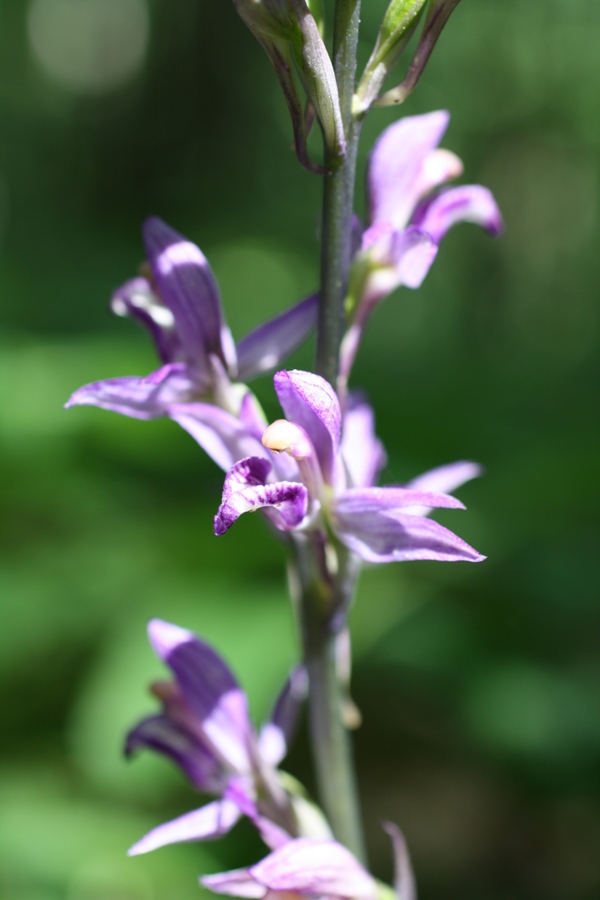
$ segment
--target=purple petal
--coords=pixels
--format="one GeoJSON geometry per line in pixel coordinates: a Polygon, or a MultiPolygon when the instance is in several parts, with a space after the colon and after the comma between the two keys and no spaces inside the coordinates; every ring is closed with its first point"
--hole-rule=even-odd
{"type": "Polygon", "coordinates": [[[441,466],[420,475],[409,482],[406,487],[411,489],[429,491],[440,493],[450,493],[471,479],[481,476],[482,468],[477,463],[466,461],[461,461],[441,466]]]}
{"type": "Polygon", "coordinates": [[[457,499],[449,495],[400,487],[368,487],[349,489],[337,496],[333,502],[332,510],[336,517],[393,511],[420,506],[424,506],[432,508],[452,508],[465,509],[464,505],[457,499]]]}
{"type": "Polygon", "coordinates": [[[292,840],[290,834],[259,811],[258,806],[247,786],[239,778],[230,780],[224,795],[235,803],[242,813],[249,818],[257,829],[264,842],[272,849],[277,849],[292,840]]]}
{"type": "Polygon", "coordinates": [[[204,387],[196,378],[196,374],[185,363],[170,363],[147,376],[129,376],[95,382],[84,386],[75,391],[65,405],[65,409],[77,405],[91,405],[143,420],[149,420],[165,415],[171,404],[182,403],[201,393],[204,387]]]}
{"type": "Polygon", "coordinates": [[[256,881],[249,873],[249,869],[240,869],[206,876],[202,876],[200,880],[201,884],[214,892],[226,895],[247,898],[251,900],[261,900],[267,893],[267,889],[256,881]]]}
{"type": "Polygon", "coordinates": [[[395,869],[394,886],[397,900],[416,900],[417,896],[415,880],[407,847],[401,831],[395,824],[388,822],[383,825],[384,829],[390,836],[392,840],[395,860],[395,869]]]}
{"type": "Polygon", "coordinates": [[[373,409],[363,396],[357,393],[351,393],[348,398],[346,411],[344,416],[343,431],[341,443],[341,450],[344,461],[348,469],[352,486],[357,487],[368,487],[375,484],[380,471],[386,463],[386,454],[382,443],[375,435],[375,423],[373,409]]]}
{"type": "Polygon", "coordinates": [[[341,541],[364,560],[376,563],[416,560],[459,561],[479,562],[485,558],[456,535],[431,519],[406,513],[402,514],[393,511],[351,512],[341,515],[336,509],[336,532],[341,541]]]}
{"type": "Polygon", "coordinates": [[[316,324],[318,308],[318,294],[314,294],[280,315],[258,327],[237,344],[238,376],[241,381],[245,381],[278,367],[287,356],[306,339],[316,324]]]}
{"type": "Polygon", "coordinates": [[[272,468],[271,462],[267,459],[255,457],[248,457],[234,464],[227,474],[224,483],[222,495],[222,500],[225,501],[234,493],[239,491],[246,487],[266,484],[268,475],[272,468]]]}
{"type": "Polygon", "coordinates": [[[154,341],[159,356],[163,363],[167,363],[184,359],[180,340],[175,330],[175,319],[170,309],[164,305],[154,292],[148,280],[142,277],[138,277],[128,281],[115,291],[111,300],[111,309],[116,315],[130,317],[139,322],[150,334],[154,341]]]}
{"type": "Polygon", "coordinates": [[[397,229],[403,229],[408,223],[420,195],[419,175],[427,157],[439,143],[448,125],[450,115],[443,110],[425,115],[404,118],[387,128],[378,139],[370,156],[367,175],[370,215],[370,224],[388,223],[397,229]]]}
{"type": "Polygon", "coordinates": [[[269,454],[255,434],[248,430],[244,423],[229,413],[211,404],[198,403],[172,404],[166,413],[190,434],[223,471],[229,471],[232,465],[245,457],[254,456],[268,458],[269,454]]]}
{"type": "Polygon", "coordinates": [[[253,392],[248,390],[243,397],[240,409],[239,418],[250,434],[257,438],[260,441],[268,425],[264,412],[253,392]]]}
{"type": "Polygon", "coordinates": [[[451,227],[459,222],[471,222],[479,225],[495,237],[503,231],[503,222],[501,214],[492,194],[487,188],[477,185],[468,185],[449,189],[441,192],[426,200],[419,205],[413,217],[413,224],[431,235],[435,242],[439,243],[451,227]]]}
{"type": "Polygon", "coordinates": [[[152,830],[132,846],[128,851],[129,856],[140,855],[170,844],[176,843],[215,839],[223,836],[234,826],[241,816],[240,809],[228,799],[211,803],[197,810],[193,811],[159,826],[152,830]]]}
{"type": "Polygon", "coordinates": [[[386,228],[377,226],[365,232],[363,240],[365,249],[370,250],[374,261],[379,264],[368,280],[362,305],[369,309],[378,301],[386,296],[398,287],[404,285],[412,289],[420,287],[437,254],[438,248],[432,237],[426,232],[413,226],[401,231],[391,231],[386,228]]]}
{"type": "Polygon", "coordinates": [[[333,388],[326,380],[315,374],[298,370],[284,371],[274,374],[274,385],[281,405],[288,420],[301,426],[307,433],[316,451],[325,481],[332,484],[335,480],[341,429],[341,411],[338,399],[333,388]]]}
{"type": "Polygon", "coordinates": [[[277,766],[285,756],[291,740],[297,728],[302,708],[307,696],[308,688],[308,678],[304,666],[300,666],[292,671],[277,700],[269,721],[262,727],[259,737],[259,752],[261,757],[272,766],[277,766]]]}
{"type": "Polygon", "coordinates": [[[149,263],[160,295],[173,314],[179,338],[189,360],[194,362],[204,371],[207,367],[207,358],[210,353],[216,353],[226,365],[232,364],[231,353],[232,341],[223,318],[218,289],[214,276],[206,259],[200,249],[157,217],[151,217],[143,225],[143,236],[149,263]]]}
{"type": "Polygon", "coordinates": [[[317,896],[326,895],[340,897],[374,899],[378,893],[375,881],[346,848],[334,841],[309,838],[301,838],[291,841],[272,853],[259,863],[249,869],[249,873],[261,884],[273,891],[284,892],[290,891],[317,896]]]}
{"type": "Polygon", "coordinates": [[[289,531],[299,526],[306,514],[308,505],[308,492],[301,483],[284,481],[270,484],[261,484],[251,485],[232,492],[222,502],[214,519],[214,530],[216,535],[223,535],[242,514],[264,508],[270,508],[273,522],[280,530],[289,531]]]}
{"type": "Polygon", "coordinates": [[[152,749],[172,759],[194,785],[200,790],[212,793],[220,792],[224,785],[223,766],[213,753],[190,731],[174,722],[166,715],[157,715],[143,720],[128,733],[124,752],[129,756],[142,747],[152,749]]]}
{"type": "Polygon", "coordinates": [[[191,632],[161,620],[152,619],[148,627],[150,641],[157,655],[172,669],[184,698],[192,713],[202,736],[223,761],[237,772],[247,772],[250,767],[248,744],[252,732],[246,698],[229,668],[215,651],[191,632]]]}

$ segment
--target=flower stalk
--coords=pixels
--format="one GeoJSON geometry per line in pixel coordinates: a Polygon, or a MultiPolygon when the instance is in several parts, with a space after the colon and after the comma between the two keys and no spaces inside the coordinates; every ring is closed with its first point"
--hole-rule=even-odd
{"type": "MultiPolygon", "coordinates": [[[[309,719],[312,748],[320,800],[337,839],[352,851],[360,861],[366,861],[366,856],[358,793],[350,740],[343,718],[343,697],[336,662],[336,635],[332,620],[336,597],[353,595],[356,579],[342,587],[338,582],[344,569],[330,576],[328,585],[315,574],[316,547],[296,542],[296,560],[301,591],[300,604],[305,663],[309,677],[309,719]]],[[[351,258],[352,220],[360,123],[352,115],[352,100],[355,88],[360,12],[360,0],[336,0],[334,18],[333,51],[332,56],[337,83],[346,142],[346,155],[341,159],[326,158],[324,166],[332,172],[324,179],[321,277],[317,337],[316,371],[336,389],[339,370],[340,345],[344,331],[344,305],[351,258]]],[[[327,572],[327,559],[322,558],[323,569],[327,572]]]]}

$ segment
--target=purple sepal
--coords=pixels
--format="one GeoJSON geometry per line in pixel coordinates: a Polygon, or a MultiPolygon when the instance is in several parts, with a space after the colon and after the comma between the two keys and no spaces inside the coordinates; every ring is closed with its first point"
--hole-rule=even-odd
{"type": "Polygon", "coordinates": [[[158,355],[164,364],[184,359],[185,355],[175,328],[175,319],[170,309],[165,306],[153,290],[149,281],[141,276],[127,281],[112,294],[111,309],[116,315],[129,317],[140,323],[150,334],[155,344],[158,355]]]}
{"type": "Polygon", "coordinates": [[[274,385],[280,403],[287,419],[304,428],[315,449],[325,481],[332,485],[336,479],[337,455],[341,432],[341,410],[337,396],[329,383],[319,375],[299,370],[282,370],[274,375],[274,385]]]}
{"type": "Polygon", "coordinates": [[[189,721],[192,728],[197,721],[201,726],[202,736],[222,761],[235,772],[248,772],[251,765],[248,751],[251,729],[246,698],[229,668],[215,651],[191,632],[155,618],[149,623],[148,630],[150,641],[156,653],[172,670],[193,718],[189,721]]]}
{"type": "Polygon", "coordinates": [[[69,408],[76,405],[91,405],[138,419],[147,420],[165,415],[170,404],[185,403],[189,397],[201,390],[201,385],[196,375],[185,363],[169,363],[146,377],[128,376],[100,381],[83,386],[73,393],[64,407],[69,408]]]}
{"type": "Polygon", "coordinates": [[[269,721],[265,723],[261,729],[258,741],[259,753],[261,757],[273,766],[277,766],[287,753],[287,749],[296,730],[303,705],[306,699],[308,691],[308,676],[304,666],[299,666],[291,672],[276,702],[269,721]]]}
{"type": "Polygon", "coordinates": [[[436,243],[440,242],[452,226],[460,222],[470,222],[479,225],[493,236],[501,235],[503,228],[503,219],[492,193],[485,187],[478,185],[466,185],[444,190],[428,198],[419,204],[412,219],[413,224],[429,234],[436,243]]]}
{"type": "Polygon", "coordinates": [[[300,838],[289,842],[249,869],[249,874],[260,884],[272,891],[281,892],[295,892],[316,897],[326,896],[360,898],[364,900],[374,900],[377,895],[377,887],[373,878],[347,849],[335,841],[309,838],[300,838]]]}
{"type": "Polygon", "coordinates": [[[197,403],[188,403],[184,404],[173,404],[167,409],[167,414],[190,434],[213,460],[219,466],[226,472],[239,460],[249,456],[267,457],[268,453],[255,434],[248,429],[243,422],[229,413],[211,404],[197,403]]]}
{"type": "Polygon", "coordinates": [[[245,381],[278,367],[286,357],[304,341],[316,324],[318,308],[318,294],[314,294],[302,301],[285,312],[255,329],[237,344],[238,376],[240,381],[245,381]]]}
{"type": "Polygon", "coordinates": [[[376,142],[370,156],[368,166],[368,188],[371,226],[385,221],[397,229],[402,229],[407,225],[422,190],[419,177],[426,158],[439,143],[449,124],[449,112],[438,111],[429,114],[403,118],[386,129],[376,142]]]}
{"type": "Polygon", "coordinates": [[[177,843],[216,839],[221,837],[229,831],[234,826],[241,816],[241,812],[237,805],[229,800],[226,799],[210,803],[200,809],[192,811],[153,829],[131,847],[128,851],[129,856],[141,855],[170,844],[177,843]]]}
{"type": "Polygon", "coordinates": [[[364,560],[375,563],[416,560],[459,561],[479,562],[486,558],[455,534],[428,518],[406,512],[400,513],[393,510],[364,512],[348,512],[341,515],[336,507],[336,532],[341,541],[364,560]]]}
{"type": "Polygon", "coordinates": [[[159,294],[173,314],[178,334],[188,359],[193,361],[203,370],[207,370],[209,353],[216,353],[228,367],[236,361],[231,359],[232,342],[223,318],[218,288],[209,264],[200,249],[157,217],[151,217],[143,225],[143,235],[147,256],[159,294]]]}
{"type": "Polygon", "coordinates": [[[224,786],[223,768],[221,763],[216,757],[198,738],[192,731],[178,725],[167,715],[161,714],[144,719],[128,733],[125,746],[125,756],[130,756],[140,748],[150,748],[170,758],[199,790],[207,792],[220,792],[224,786]]]}
{"type": "Polygon", "coordinates": [[[267,889],[256,881],[249,873],[249,869],[238,869],[201,877],[200,882],[203,886],[213,891],[224,895],[245,898],[249,900],[261,900],[267,893],[267,889]]]}
{"type": "Polygon", "coordinates": [[[287,843],[291,840],[291,835],[281,827],[259,812],[258,806],[243,780],[238,778],[231,781],[228,785],[225,794],[254,825],[265,843],[270,849],[275,850],[287,843]]]}
{"type": "Polygon", "coordinates": [[[416,900],[417,896],[415,880],[409,855],[405,840],[399,828],[394,823],[388,822],[382,826],[391,838],[394,852],[395,869],[394,878],[394,886],[397,900],[416,900]]]}
{"type": "Polygon", "coordinates": [[[404,487],[373,487],[348,489],[337,497],[333,503],[333,511],[336,516],[360,515],[376,512],[387,512],[417,507],[465,509],[464,505],[458,500],[450,495],[411,489],[404,487]]]}
{"type": "Polygon", "coordinates": [[[386,454],[382,443],[376,436],[373,408],[361,394],[354,392],[348,395],[340,450],[350,476],[350,482],[353,487],[370,487],[376,483],[380,471],[386,463],[386,454]]]}
{"type": "Polygon", "coordinates": [[[298,526],[306,515],[308,504],[308,493],[304,485],[296,482],[278,482],[267,484],[265,480],[272,467],[270,462],[263,458],[250,457],[235,464],[226,477],[221,505],[214,519],[214,530],[216,535],[223,535],[243,513],[255,511],[262,508],[268,508],[274,522],[280,530],[289,531],[298,526]]]}
{"type": "MultiPolygon", "coordinates": [[[[405,485],[407,489],[430,491],[436,493],[450,493],[472,479],[482,475],[482,467],[475,463],[466,461],[460,461],[433,469],[415,478],[405,485]]],[[[423,506],[410,511],[414,515],[428,515],[432,507],[423,506]]]]}

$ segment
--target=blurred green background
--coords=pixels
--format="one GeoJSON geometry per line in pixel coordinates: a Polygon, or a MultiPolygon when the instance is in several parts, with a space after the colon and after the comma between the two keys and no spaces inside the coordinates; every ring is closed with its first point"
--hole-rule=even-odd
{"type": "MultiPolygon", "coordinates": [[[[111,318],[106,307],[112,289],[135,272],[141,259],[140,222],[154,212],[200,244],[214,267],[235,336],[314,289],[317,278],[320,181],[300,170],[291,151],[287,113],[265,58],[228,3],[205,0],[2,0],[0,7],[0,386],[2,773],[0,779],[0,896],[13,900],[184,900],[198,896],[196,875],[256,861],[261,846],[244,824],[221,843],[170,848],[130,861],[125,848],[149,828],[200,803],[178,772],[148,754],[127,765],[119,754],[124,729],[154,707],[144,688],[162,671],[146,643],[145,621],[155,614],[200,631],[225,654],[244,682],[259,720],[298,653],[284,581],[284,553],[257,518],[249,517],[219,541],[210,532],[223,477],[185,433],[166,420],[145,424],[93,409],[61,410],[70,393],[84,382],[124,374],[145,374],[156,365],[148,340],[132,323],[111,318]]],[[[392,295],[372,321],[354,376],[372,398],[390,459],[382,481],[401,482],[432,466],[464,457],[483,462],[487,476],[460,491],[470,511],[439,517],[490,557],[482,566],[408,563],[365,572],[353,616],[356,656],[353,694],[365,717],[355,742],[373,867],[380,877],[391,877],[391,853],[379,822],[396,820],[409,837],[423,900],[589,900],[600,894],[600,571],[598,503],[599,232],[597,211],[600,138],[600,7],[596,0],[465,0],[457,10],[406,113],[448,107],[454,116],[444,144],[465,159],[466,179],[492,187],[506,217],[506,236],[495,242],[470,225],[450,233],[422,290],[392,295]]],[[[367,59],[385,3],[364,3],[361,55],[367,59]]],[[[361,184],[367,150],[398,111],[375,111],[366,122],[361,159],[361,184]]],[[[312,785],[304,732],[286,765],[312,785]]],[[[277,414],[269,377],[255,387],[269,414],[277,414]]],[[[310,367],[311,346],[292,361],[310,367]]]]}

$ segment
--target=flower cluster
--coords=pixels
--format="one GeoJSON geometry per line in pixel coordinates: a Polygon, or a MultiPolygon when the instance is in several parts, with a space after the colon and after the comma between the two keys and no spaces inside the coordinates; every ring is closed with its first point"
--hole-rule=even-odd
{"type": "MultiPolygon", "coordinates": [[[[374,412],[363,395],[347,388],[352,366],[369,317],[378,303],[400,285],[417,288],[425,277],[449,228],[460,221],[475,222],[492,234],[499,234],[503,223],[491,193],[480,185],[448,188],[446,183],[463,172],[459,158],[438,146],[448,124],[447,112],[404,118],[386,130],[375,144],[368,166],[368,223],[354,222],[355,247],[351,261],[338,383],[334,385],[312,372],[280,369],[283,360],[306,338],[315,325],[319,298],[315,293],[235,343],[225,320],[216,281],[201,250],[156,217],[146,221],[143,232],[147,261],[140,276],[126,282],[112,297],[113,312],[133,318],[151,334],[162,366],[149,375],[117,378],[88,384],[74,393],[66,406],[92,405],[144,420],[166,416],[184,428],[226,473],[221,501],[214,519],[215,535],[223,535],[242,514],[259,510],[288,542],[298,561],[308,545],[320,583],[332,588],[326,599],[331,604],[319,621],[332,639],[343,643],[347,605],[361,564],[417,560],[480,562],[484,556],[430,516],[435,509],[465,509],[451,493],[480,472],[476,463],[461,461],[438,467],[403,485],[377,486],[387,456],[376,434],[374,412]],[[284,417],[269,424],[246,381],[273,369],[275,389],[284,417]]],[[[202,884],[218,893],[246,898],[377,900],[389,890],[378,884],[349,850],[336,841],[324,814],[307,797],[301,786],[278,768],[287,751],[306,691],[307,673],[302,666],[291,673],[266,724],[257,732],[250,721],[247,699],[228,666],[212,648],[188,630],[154,619],[148,633],[154,650],[175,678],[152,686],[163,711],[142,720],[127,736],[126,753],[146,747],[172,759],[197,790],[216,799],[151,831],[128,851],[134,856],[174,842],[215,839],[228,832],[243,815],[254,824],[271,853],[254,867],[203,877],[202,884]]],[[[336,97],[316,93],[312,79],[321,66],[322,43],[315,21],[301,2],[259,2],[250,8],[240,0],[237,8],[262,43],[284,82],[292,53],[324,129],[333,121],[331,143],[336,144],[337,118],[327,112],[336,97]],[[293,10],[303,13],[304,30],[294,32],[293,10]]],[[[415,900],[414,882],[401,833],[389,824],[398,868],[394,890],[397,900],[415,900]]],[[[432,2],[426,19],[424,36],[434,27],[436,10],[447,16],[457,2],[432,2]]],[[[298,124],[297,141],[302,157],[304,133],[298,124]]],[[[297,117],[296,95],[288,102],[297,117]]],[[[349,672],[348,644],[343,668],[349,672]]],[[[419,2],[410,23],[425,6],[419,2]]],[[[311,693],[313,677],[306,654],[311,693]]]]}

